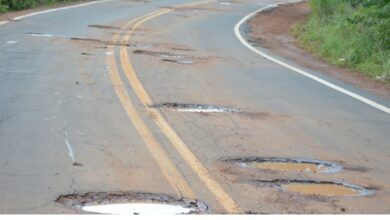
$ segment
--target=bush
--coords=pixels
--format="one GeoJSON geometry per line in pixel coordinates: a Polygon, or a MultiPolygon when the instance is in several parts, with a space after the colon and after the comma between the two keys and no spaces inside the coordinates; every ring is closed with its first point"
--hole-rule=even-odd
{"type": "Polygon", "coordinates": [[[312,9],[312,13],[307,22],[298,26],[295,32],[301,45],[317,53],[330,62],[336,64],[359,70],[370,76],[385,79],[390,82],[390,0],[311,0],[310,5],[312,9]]]}
{"type": "Polygon", "coordinates": [[[7,11],[8,7],[8,3],[7,5],[5,0],[0,0],[0,13],[7,11]]]}
{"type": "Polygon", "coordinates": [[[35,0],[6,0],[7,3],[8,1],[8,8],[12,10],[19,10],[31,8],[35,4],[35,0]]]}
{"type": "Polygon", "coordinates": [[[44,5],[53,3],[58,2],[62,2],[71,1],[73,0],[0,0],[0,12],[4,12],[8,10],[20,10],[27,9],[40,5],[44,5]]]}

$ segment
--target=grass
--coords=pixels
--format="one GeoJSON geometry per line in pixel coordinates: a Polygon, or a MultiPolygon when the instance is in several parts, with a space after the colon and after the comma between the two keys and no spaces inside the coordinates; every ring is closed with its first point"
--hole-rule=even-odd
{"type": "Polygon", "coordinates": [[[33,8],[40,6],[49,5],[60,3],[70,2],[75,1],[79,1],[77,0],[0,0],[0,13],[3,13],[11,11],[16,11],[33,8]]]}
{"type": "Polygon", "coordinates": [[[353,4],[350,2],[358,2],[357,0],[353,1],[341,0],[312,0],[310,4],[312,12],[309,18],[305,21],[295,26],[293,33],[296,37],[300,46],[318,55],[330,63],[356,70],[370,77],[390,83],[390,32],[390,4],[388,0],[383,0],[383,5],[372,5],[366,6],[362,4],[353,4]]]}

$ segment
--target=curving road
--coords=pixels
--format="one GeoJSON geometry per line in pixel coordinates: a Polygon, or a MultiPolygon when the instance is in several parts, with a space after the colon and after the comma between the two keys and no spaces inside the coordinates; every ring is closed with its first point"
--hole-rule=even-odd
{"type": "MultiPolygon", "coordinates": [[[[82,213],[81,210],[69,208],[55,202],[59,196],[76,193],[99,192],[145,192],[197,199],[206,203],[213,213],[390,213],[390,114],[262,57],[245,47],[235,34],[234,27],[242,18],[261,7],[278,2],[273,0],[197,1],[164,0],[154,1],[132,1],[118,0],[100,2],[26,17],[0,25],[0,199],[0,213],[82,213]],[[342,172],[320,173],[273,171],[245,167],[222,161],[225,159],[250,156],[296,158],[330,161],[340,164],[343,168],[342,172]],[[364,187],[375,193],[367,196],[315,196],[288,192],[277,184],[267,184],[266,181],[281,180],[307,180],[341,182],[364,187]],[[206,104],[229,107],[234,112],[204,113],[172,110],[163,103],[206,104]]],[[[284,60],[288,64],[389,109],[390,102],[360,89],[284,60]]],[[[244,36],[248,29],[245,24],[239,30],[244,36]]],[[[262,47],[256,50],[268,52],[262,47]]]]}

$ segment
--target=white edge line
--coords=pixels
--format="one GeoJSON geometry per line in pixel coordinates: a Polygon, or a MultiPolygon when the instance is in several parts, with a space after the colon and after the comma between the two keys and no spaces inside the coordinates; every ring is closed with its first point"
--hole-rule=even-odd
{"type": "Polygon", "coordinates": [[[248,43],[242,36],[240,32],[240,28],[242,24],[252,17],[256,15],[256,14],[265,10],[273,7],[277,7],[277,5],[268,5],[253,12],[246,16],[237,23],[234,28],[235,35],[239,39],[241,43],[252,51],[261,56],[284,67],[296,72],[313,80],[342,93],[358,100],[380,110],[386,113],[390,114],[390,108],[389,108],[359,95],[350,91],[340,87],[320,78],[302,70],[292,66],[269,55],[265,53],[258,50],[248,43]]]}
{"type": "MultiPolygon", "coordinates": [[[[42,11],[34,12],[29,14],[16,17],[12,18],[12,20],[18,20],[29,17],[39,15],[48,13],[57,11],[69,9],[91,5],[104,2],[115,1],[113,0],[98,0],[100,1],[95,1],[84,3],[79,4],[70,6],[68,6],[57,8],[42,11]]],[[[0,26],[6,24],[10,22],[6,20],[4,21],[0,21],[0,26]]]]}

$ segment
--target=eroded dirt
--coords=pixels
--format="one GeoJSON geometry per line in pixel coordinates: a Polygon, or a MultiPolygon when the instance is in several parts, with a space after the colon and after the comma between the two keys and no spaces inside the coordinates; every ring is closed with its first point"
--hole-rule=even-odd
{"type": "Polygon", "coordinates": [[[310,13],[310,9],[307,3],[294,3],[296,4],[281,5],[275,9],[267,12],[260,13],[253,19],[249,22],[251,30],[250,36],[251,40],[251,43],[267,49],[274,53],[293,61],[303,66],[332,76],[338,79],[369,91],[386,99],[390,100],[390,84],[364,76],[363,74],[356,71],[350,70],[326,63],[325,61],[299,47],[295,39],[291,33],[292,27],[307,18],[310,13]]]}

